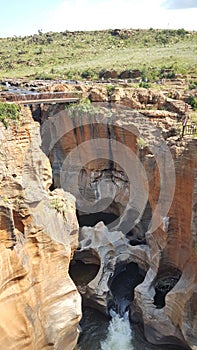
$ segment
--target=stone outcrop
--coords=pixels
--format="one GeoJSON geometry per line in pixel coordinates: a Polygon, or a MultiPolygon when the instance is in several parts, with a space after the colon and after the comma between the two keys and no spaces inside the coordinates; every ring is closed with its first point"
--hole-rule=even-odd
{"type": "Polygon", "coordinates": [[[104,88],[99,87],[101,88],[97,88],[91,89],[89,96],[90,100],[93,102],[107,102],[108,100],[108,96],[106,88],[102,87],[104,88]]]}
{"type": "MultiPolygon", "coordinates": [[[[36,90],[36,83],[39,94],[35,92],[29,91],[29,98],[33,99],[68,98],[88,98],[92,102],[109,102],[121,104],[135,110],[159,110],[161,114],[167,112],[175,113],[180,117],[184,115],[188,107],[188,102],[191,96],[196,97],[195,89],[188,92],[184,92],[184,86],[180,89],[175,89],[175,87],[164,87],[160,89],[156,88],[137,88],[128,83],[118,83],[114,85],[110,83],[83,83],[75,81],[71,84],[58,82],[54,82],[46,84],[46,82],[40,83],[31,82],[32,89],[36,90]]],[[[13,92],[5,91],[7,92],[0,92],[0,99],[7,101],[20,101],[26,99],[26,94],[17,94],[13,92]]],[[[125,71],[122,73],[124,77],[128,76],[129,71],[125,71]]],[[[112,77],[115,77],[116,73],[112,71],[112,77]]]]}
{"type": "Polygon", "coordinates": [[[0,291],[0,348],[5,349],[71,349],[75,347],[78,336],[78,325],[81,315],[81,298],[75,286],[68,273],[70,261],[78,244],[78,225],[75,213],[75,200],[73,196],[59,189],[52,192],[48,190],[52,182],[50,163],[40,148],[39,124],[32,120],[30,111],[27,107],[21,110],[22,115],[19,124],[12,123],[6,130],[2,123],[0,130],[1,155],[0,162],[0,234],[0,250],[1,268],[0,291]]]}
{"type": "Polygon", "coordinates": [[[118,77],[118,72],[115,70],[110,71],[108,70],[101,70],[99,74],[99,78],[108,79],[117,79],[118,77]]]}

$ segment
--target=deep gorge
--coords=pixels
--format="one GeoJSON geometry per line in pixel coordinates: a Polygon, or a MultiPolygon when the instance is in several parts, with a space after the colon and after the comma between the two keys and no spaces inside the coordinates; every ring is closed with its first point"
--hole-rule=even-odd
{"type": "MultiPolygon", "coordinates": [[[[82,330],[87,329],[92,320],[99,334],[98,324],[102,322],[106,331],[109,320],[109,311],[114,310],[122,317],[127,311],[135,335],[134,346],[138,348],[141,341],[147,349],[195,349],[197,345],[196,329],[197,315],[196,305],[197,261],[194,244],[196,239],[197,165],[196,140],[192,139],[185,140],[185,144],[172,142],[170,135],[165,141],[173,160],[175,181],[174,191],[171,203],[172,181],[172,171],[167,150],[162,143],[155,123],[135,112],[111,105],[108,109],[103,104],[98,112],[72,111],[72,116],[67,116],[63,105],[53,105],[39,111],[39,118],[33,121],[30,107],[22,108],[25,118],[19,126],[13,125],[8,129],[1,129],[1,255],[5,261],[2,271],[2,288],[0,306],[3,324],[7,322],[7,311],[13,316],[12,333],[7,339],[6,347],[10,349],[40,348],[70,350],[75,347],[79,334],[78,327],[81,317],[81,297],[84,317],[81,322],[82,330]],[[23,334],[19,332],[13,341],[15,329],[23,329],[24,325],[28,325],[25,331],[25,344],[23,334]],[[22,317],[17,317],[16,304],[22,317]],[[170,204],[167,212],[166,202],[170,204]],[[165,189],[161,195],[161,186],[165,189]],[[7,292],[9,300],[5,298],[7,292]]],[[[79,346],[84,350],[86,335],[84,330],[79,338],[79,346]]],[[[6,335],[6,330],[1,326],[0,335],[6,335]]]]}
{"type": "MultiPolygon", "coordinates": [[[[121,315],[129,307],[131,320],[143,324],[146,338],[152,343],[177,345],[187,348],[185,340],[170,320],[167,326],[164,313],[172,307],[170,294],[183,276],[185,262],[176,260],[175,254],[169,253],[177,233],[181,234],[180,225],[176,220],[177,206],[171,208],[170,223],[166,230],[164,222],[152,235],[147,233],[151,225],[152,213],[155,208],[155,202],[158,197],[159,177],[157,163],[151,148],[140,149],[137,145],[137,138],[134,131],[133,116],[129,118],[127,113],[126,125],[130,127],[126,130],[118,125],[124,124],[124,117],[115,117],[112,123],[99,123],[98,121],[102,116],[96,116],[96,120],[82,114],[82,123],[76,116],[72,120],[71,131],[62,136],[54,146],[49,156],[54,174],[54,187],[62,187],[76,196],[78,209],[77,215],[80,228],[79,241],[79,246],[74,256],[74,262],[91,266],[98,271],[86,285],[78,287],[86,306],[92,307],[106,314],[111,307],[119,310],[121,315]],[[129,179],[124,169],[124,160],[119,164],[112,148],[111,139],[119,141],[137,155],[146,170],[149,184],[149,191],[147,198],[143,198],[143,210],[140,214],[139,205],[131,202],[132,180],[136,191],[135,177],[129,179]],[[143,278],[137,275],[133,287],[129,286],[126,294],[130,295],[127,300],[124,295],[116,306],[116,291],[109,286],[114,286],[118,269],[126,269],[135,264],[142,272],[143,278]],[[73,149],[79,148],[79,157],[83,156],[79,147],[92,139],[96,139],[96,147],[90,143],[85,149],[88,154],[87,161],[82,159],[82,165],[76,182],[72,183],[75,172],[78,172],[78,166],[70,160],[69,168],[64,168],[64,160],[73,149]],[[158,313],[158,317],[144,324],[143,320],[143,314],[148,312],[150,315],[158,313]],[[81,196],[90,204],[90,208],[84,214],[81,196]],[[152,306],[144,307],[144,301],[149,298],[152,306]],[[77,184],[79,189],[78,196],[73,188],[77,184]],[[164,327],[167,333],[164,337],[163,330],[159,331],[164,327]],[[100,248],[105,246],[105,252],[100,252],[100,248]],[[155,329],[156,336],[149,329],[155,329]],[[110,202],[110,195],[114,198],[110,202]],[[176,227],[177,223],[179,227],[178,232],[176,227]],[[99,222],[104,221],[105,226],[99,222]],[[108,142],[102,142],[107,138],[108,142]],[[63,179],[67,174],[67,180],[63,179]],[[165,310],[162,316],[161,310],[165,310]],[[125,304],[121,301],[125,299],[125,304]]],[[[151,140],[145,126],[142,134],[142,138],[147,138],[151,145],[151,140]]],[[[57,126],[53,124],[56,136],[58,132],[57,126]]],[[[127,163],[127,157],[123,153],[121,158],[125,158],[127,163]]],[[[166,164],[166,173],[170,170],[166,164]]],[[[146,193],[146,182],[143,189],[146,193]]],[[[90,277],[92,270],[88,268],[90,277]]],[[[78,159],[75,154],[73,159],[78,159]]],[[[60,112],[60,121],[62,117],[60,112]]]]}

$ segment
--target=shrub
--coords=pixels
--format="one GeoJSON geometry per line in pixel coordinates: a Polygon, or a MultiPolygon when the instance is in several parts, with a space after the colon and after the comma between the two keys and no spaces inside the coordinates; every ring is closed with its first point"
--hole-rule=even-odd
{"type": "Polygon", "coordinates": [[[19,105],[6,103],[0,102],[0,122],[1,120],[6,128],[9,126],[9,120],[13,120],[17,121],[20,117],[20,107],[19,105]]]}
{"type": "Polygon", "coordinates": [[[197,89],[197,80],[193,81],[191,80],[189,83],[189,90],[196,89],[197,89]]]}
{"type": "Polygon", "coordinates": [[[84,79],[88,79],[94,76],[94,72],[90,69],[86,69],[81,73],[81,77],[84,79]]]}
{"type": "Polygon", "coordinates": [[[149,83],[145,82],[143,82],[143,81],[139,83],[139,87],[146,88],[147,88],[147,89],[151,87],[151,85],[149,83]]]}
{"type": "Polygon", "coordinates": [[[156,82],[154,81],[158,80],[158,72],[157,70],[152,68],[153,67],[148,67],[144,66],[141,71],[141,74],[140,75],[142,79],[142,81],[147,83],[148,82],[156,82]]]}
{"type": "Polygon", "coordinates": [[[197,98],[193,96],[189,96],[188,100],[187,98],[187,103],[192,107],[194,111],[197,111],[197,98]]]}
{"type": "Polygon", "coordinates": [[[183,28],[177,30],[177,35],[182,36],[180,37],[184,37],[189,33],[183,28]]]}
{"type": "Polygon", "coordinates": [[[56,210],[58,211],[56,212],[62,213],[64,210],[64,204],[60,199],[56,198],[54,198],[51,202],[51,207],[56,210]]]}
{"type": "Polygon", "coordinates": [[[104,67],[98,74],[98,76],[101,80],[101,78],[105,78],[105,75],[107,71],[104,67]]]}
{"type": "Polygon", "coordinates": [[[165,67],[165,66],[161,68],[159,76],[161,77],[159,78],[171,79],[175,78],[175,70],[173,66],[167,67],[165,67]]]}
{"type": "Polygon", "coordinates": [[[161,45],[165,45],[164,46],[168,44],[169,42],[169,37],[167,35],[163,34],[161,34],[159,33],[156,37],[156,42],[161,45]]]}
{"type": "Polygon", "coordinates": [[[137,139],[137,144],[140,149],[145,149],[143,148],[147,147],[147,143],[146,142],[143,138],[139,137],[137,139]]]}
{"type": "Polygon", "coordinates": [[[72,118],[75,116],[77,116],[83,114],[94,114],[98,113],[98,108],[94,106],[88,98],[84,98],[86,99],[81,99],[79,103],[77,104],[73,104],[69,106],[69,105],[64,108],[68,111],[68,115],[72,118]]]}
{"type": "Polygon", "coordinates": [[[106,87],[108,94],[108,96],[111,96],[114,92],[116,88],[116,86],[114,85],[110,85],[106,86],[106,87]]]}

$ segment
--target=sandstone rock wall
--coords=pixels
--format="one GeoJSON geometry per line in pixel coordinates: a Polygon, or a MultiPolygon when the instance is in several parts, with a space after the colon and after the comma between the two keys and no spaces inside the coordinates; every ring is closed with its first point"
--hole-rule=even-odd
{"type": "MultiPolygon", "coordinates": [[[[194,239],[196,235],[196,193],[197,141],[187,137],[182,141],[172,137],[167,137],[165,147],[157,128],[167,127],[172,124],[164,117],[152,123],[136,114],[123,116],[119,113],[111,122],[103,123],[104,117],[101,112],[93,118],[82,113],[80,117],[67,119],[62,115],[56,115],[57,119],[50,119],[48,127],[43,132],[47,131],[47,135],[51,134],[46,143],[46,149],[50,150],[50,158],[53,170],[55,187],[68,186],[69,190],[75,194],[80,205],[80,194],[92,203],[100,199],[99,193],[108,191],[110,186],[106,184],[112,180],[116,190],[113,203],[104,211],[120,215],[125,211],[125,217],[115,229],[124,232],[124,225],[126,221],[130,224],[131,234],[134,230],[142,233],[143,215],[137,224],[132,205],[126,209],[126,205],[129,201],[129,180],[133,187],[137,186],[137,176],[129,178],[120,167],[120,158],[117,158],[118,150],[112,151],[112,140],[117,140],[129,149],[131,153],[137,156],[144,168],[148,181],[148,195],[147,200],[153,213],[157,210],[153,222],[161,221],[157,228],[153,230],[150,225],[143,234],[146,241],[144,245],[131,246],[130,238],[110,229],[111,233],[107,233],[106,228],[99,226],[92,229],[83,230],[80,239],[80,247],[76,256],[87,263],[87,259],[91,259],[90,252],[100,261],[100,267],[97,276],[81,292],[102,310],[106,310],[108,299],[110,295],[109,284],[118,263],[118,252],[116,240],[106,243],[106,238],[112,234],[125,242],[121,244],[122,263],[136,261],[139,266],[147,271],[144,282],[135,288],[134,306],[132,317],[141,319],[144,325],[145,336],[150,342],[160,344],[176,344],[195,349],[197,344],[196,327],[197,310],[195,302],[196,298],[197,276],[196,264],[197,260],[194,243],[194,239]],[[160,306],[156,300],[158,286],[162,283],[171,283],[160,306]],[[77,156],[65,164],[66,157],[74,149],[78,150],[77,156]],[[86,148],[86,142],[96,138],[100,139],[100,144],[90,143],[86,148]],[[170,205],[164,216],[166,202],[170,201],[170,205]],[[105,255],[104,250],[107,244],[110,253],[105,255]],[[138,142],[140,136],[145,140],[144,144],[138,142]],[[165,189],[160,199],[161,186],[165,189]],[[174,166],[174,184],[171,170],[174,166]],[[81,174],[77,178],[77,182],[73,180],[76,174],[81,174]],[[80,192],[75,192],[76,187],[80,187],[80,192]],[[159,211],[157,207],[158,201],[161,207],[159,211]],[[67,180],[61,180],[61,174],[67,180]],[[82,163],[84,168],[79,172],[82,163]],[[169,156],[166,154],[169,146],[169,156]],[[102,187],[104,181],[106,187],[102,187]],[[109,140],[104,143],[103,139],[109,140]]],[[[120,154],[125,168],[128,160],[126,151],[120,154]]],[[[138,194],[146,192],[147,187],[145,178],[138,194]]],[[[140,200],[137,195],[136,201],[140,200]]]]}
{"type": "MultiPolygon", "coordinates": [[[[178,151],[178,147],[172,150],[176,174],[175,192],[171,207],[168,214],[169,218],[169,225],[166,233],[161,228],[152,234],[147,234],[147,238],[150,248],[150,269],[144,282],[136,288],[136,302],[143,317],[145,334],[148,340],[154,343],[165,343],[172,342],[173,338],[178,339],[184,343],[189,345],[194,350],[197,342],[196,324],[197,310],[194,301],[196,297],[197,277],[196,262],[197,264],[197,257],[194,244],[196,237],[197,228],[192,218],[192,209],[194,204],[195,192],[195,170],[197,167],[197,142],[194,140],[188,142],[179,154],[174,151],[178,151]],[[165,300],[165,307],[161,308],[155,308],[154,303],[155,292],[154,288],[159,280],[164,280],[168,277],[176,276],[177,270],[180,278],[172,290],[167,293],[165,300]],[[192,312],[188,311],[192,308],[192,312]]],[[[154,208],[157,196],[153,199],[154,191],[158,188],[159,178],[157,170],[149,167],[149,172],[153,171],[149,182],[151,195],[150,200],[152,208],[154,208]]],[[[193,209],[193,219],[195,214],[193,209]]]]}
{"type": "Polygon", "coordinates": [[[0,162],[0,258],[1,262],[0,295],[0,348],[5,349],[63,349],[74,349],[78,336],[78,325],[81,315],[81,298],[68,273],[69,264],[75,249],[78,245],[78,225],[75,213],[75,201],[74,197],[60,189],[50,193],[48,189],[51,184],[51,169],[49,161],[40,148],[40,137],[39,124],[32,120],[30,110],[24,107],[19,125],[12,123],[7,130],[1,124],[0,131],[1,157],[0,162]]]}

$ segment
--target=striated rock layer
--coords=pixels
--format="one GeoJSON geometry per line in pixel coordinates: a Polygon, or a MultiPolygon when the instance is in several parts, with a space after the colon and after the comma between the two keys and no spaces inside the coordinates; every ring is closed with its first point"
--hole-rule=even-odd
{"type": "MultiPolygon", "coordinates": [[[[181,151],[177,146],[172,149],[176,175],[175,190],[173,200],[168,215],[169,220],[167,230],[161,230],[161,228],[150,234],[147,234],[147,238],[150,248],[150,268],[144,282],[136,288],[135,300],[144,322],[144,329],[146,337],[150,342],[157,343],[168,343],[180,341],[195,349],[197,344],[197,306],[196,302],[197,280],[197,256],[195,248],[195,244],[197,235],[195,198],[196,196],[196,178],[195,174],[197,167],[197,139],[186,142],[181,151]],[[172,283],[172,289],[166,294],[164,307],[155,306],[153,302],[154,300],[157,283],[166,280],[175,277],[176,283],[172,283]]],[[[159,185],[158,173],[154,167],[149,171],[150,177],[149,183],[151,196],[150,202],[153,209],[155,205],[155,198],[153,197],[159,185]]]]}
{"type": "Polygon", "coordinates": [[[195,246],[197,230],[196,219],[196,193],[197,141],[189,137],[181,141],[177,141],[177,136],[173,138],[170,132],[173,121],[162,115],[162,120],[145,118],[140,114],[117,111],[117,105],[111,113],[104,111],[94,112],[94,117],[89,113],[80,112],[67,118],[65,112],[52,116],[43,127],[43,148],[50,158],[54,176],[54,187],[62,187],[76,196],[79,217],[84,217],[86,226],[89,226],[93,214],[95,220],[101,214],[114,214],[120,218],[112,223],[106,223],[107,227],[100,224],[93,228],[83,228],[80,237],[80,245],[74,259],[98,265],[97,275],[86,286],[78,287],[87,300],[102,311],[106,311],[111,295],[110,287],[121,264],[135,262],[145,273],[144,281],[135,288],[131,311],[131,320],[139,320],[143,323],[145,336],[151,342],[157,344],[176,344],[196,350],[197,342],[197,305],[196,301],[197,281],[197,258],[195,246]],[[162,140],[164,134],[166,141],[162,140]]]}
{"type": "Polygon", "coordinates": [[[49,349],[70,350],[75,347],[78,336],[78,325],[81,315],[81,298],[68,273],[69,263],[78,244],[78,225],[75,213],[75,198],[62,190],[56,190],[50,193],[48,189],[51,184],[51,169],[49,161],[40,148],[40,136],[39,125],[32,120],[30,110],[24,107],[19,124],[12,123],[7,129],[1,124],[0,129],[0,142],[1,146],[0,167],[0,263],[0,349],[33,349],[49,349]]]}

